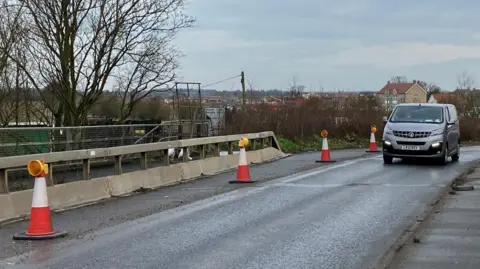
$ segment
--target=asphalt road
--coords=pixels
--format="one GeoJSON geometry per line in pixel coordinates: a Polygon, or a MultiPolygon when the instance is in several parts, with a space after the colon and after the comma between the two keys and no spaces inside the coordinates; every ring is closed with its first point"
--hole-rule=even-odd
{"type": "MultiPolygon", "coordinates": [[[[235,178],[235,170],[181,185],[160,189],[156,191],[124,198],[108,200],[92,206],[80,208],[55,214],[53,218],[55,227],[69,231],[69,236],[64,239],[59,239],[54,242],[80,238],[94,231],[146,216],[165,210],[187,204],[246,186],[245,185],[229,184],[228,181],[235,178]]],[[[270,163],[250,166],[252,179],[262,182],[327,165],[315,163],[320,157],[318,151],[296,155],[270,163]]],[[[13,234],[27,229],[29,221],[24,221],[0,227],[0,260],[37,249],[43,243],[35,242],[18,242],[10,240],[13,234]]],[[[332,151],[332,159],[339,161],[370,155],[366,153],[364,148],[355,150],[338,150],[332,151]]],[[[101,173],[106,168],[96,168],[97,174],[101,173]]]]}
{"type": "MultiPolygon", "coordinates": [[[[422,212],[426,204],[436,195],[440,188],[467,169],[470,161],[480,158],[480,148],[462,148],[460,163],[450,163],[446,166],[409,164],[399,163],[385,166],[380,156],[353,160],[314,169],[222,194],[117,225],[85,233],[77,238],[61,241],[36,242],[35,250],[2,262],[8,268],[206,268],[210,269],[221,268],[330,268],[370,268],[374,266],[381,254],[393,244],[403,231],[407,222],[422,212]]],[[[82,210],[103,212],[99,206],[63,213],[79,216],[82,210]]],[[[280,162],[268,164],[268,171],[285,169],[280,162]]],[[[20,225],[2,228],[2,241],[9,235],[4,232],[20,225]]],[[[111,204],[129,206],[128,198],[111,204]]],[[[142,198],[144,207],[149,207],[151,200],[142,198]]],[[[147,197],[155,193],[132,197],[147,197]]],[[[60,226],[57,215],[56,226],[60,226]]]]}

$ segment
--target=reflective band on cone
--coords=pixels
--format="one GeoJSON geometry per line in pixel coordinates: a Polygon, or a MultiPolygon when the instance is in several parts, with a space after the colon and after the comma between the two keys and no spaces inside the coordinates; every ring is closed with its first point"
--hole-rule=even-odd
{"type": "Polygon", "coordinates": [[[365,152],[380,152],[377,148],[375,137],[375,134],[372,132],[371,132],[369,148],[370,149],[365,152]]]}
{"type": "Polygon", "coordinates": [[[229,181],[229,183],[253,183],[258,181],[251,181],[250,176],[249,169],[247,160],[245,147],[240,147],[239,152],[239,164],[237,170],[237,179],[235,180],[229,181]]]}
{"type": "Polygon", "coordinates": [[[27,232],[23,233],[15,234],[12,238],[19,240],[36,240],[51,239],[65,236],[68,232],[55,232],[53,228],[50,209],[48,201],[46,178],[45,180],[46,173],[42,172],[35,179],[32,202],[30,220],[27,232]]]}
{"type": "Polygon", "coordinates": [[[318,163],[323,162],[335,162],[335,160],[331,160],[330,153],[330,151],[328,147],[328,142],[326,137],[325,136],[322,140],[322,142],[321,157],[319,161],[315,161],[318,163]]]}

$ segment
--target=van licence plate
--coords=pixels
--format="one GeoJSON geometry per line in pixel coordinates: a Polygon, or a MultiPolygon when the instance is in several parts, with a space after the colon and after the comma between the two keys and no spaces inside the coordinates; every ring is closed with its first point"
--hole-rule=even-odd
{"type": "Polygon", "coordinates": [[[404,150],[420,150],[420,147],[418,146],[410,146],[406,145],[408,146],[402,146],[401,149],[404,150]]]}

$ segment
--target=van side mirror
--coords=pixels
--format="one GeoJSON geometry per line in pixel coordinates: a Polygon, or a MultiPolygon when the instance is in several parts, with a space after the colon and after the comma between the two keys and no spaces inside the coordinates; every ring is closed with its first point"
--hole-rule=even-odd
{"type": "Polygon", "coordinates": [[[388,120],[388,119],[385,115],[383,118],[383,123],[386,124],[388,120]]]}

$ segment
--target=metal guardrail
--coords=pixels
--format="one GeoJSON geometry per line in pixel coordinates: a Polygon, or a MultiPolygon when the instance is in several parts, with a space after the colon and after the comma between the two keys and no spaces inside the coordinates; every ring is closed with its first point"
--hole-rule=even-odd
{"type": "MultiPolygon", "coordinates": [[[[168,149],[175,148],[181,148],[185,152],[192,147],[199,147],[200,159],[204,159],[206,156],[205,152],[208,145],[213,145],[216,153],[220,151],[220,144],[224,143],[228,143],[228,152],[232,155],[234,143],[235,145],[241,137],[245,137],[251,140],[251,148],[257,149],[257,143],[260,139],[262,146],[266,145],[275,147],[281,150],[279,145],[273,132],[269,131],[267,132],[209,137],[199,138],[144,144],[92,149],[45,153],[0,158],[0,193],[9,193],[8,180],[8,171],[13,170],[20,167],[25,168],[29,160],[42,159],[49,165],[50,172],[47,179],[48,185],[53,185],[53,176],[55,173],[52,164],[57,162],[74,161],[82,163],[82,180],[89,180],[90,176],[91,160],[99,158],[113,158],[114,162],[114,175],[122,175],[122,156],[129,154],[140,154],[140,168],[144,170],[147,169],[147,160],[148,154],[159,151],[163,152],[163,156],[168,156],[168,149]]],[[[164,158],[164,166],[170,165],[170,158],[164,158]]],[[[183,154],[183,162],[189,162],[188,154],[183,154]]]]}
{"type": "Polygon", "coordinates": [[[109,125],[105,125],[72,127],[18,127],[0,128],[0,157],[16,156],[43,153],[66,151],[95,148],[102,148],[147,143],[152,143],[164,140],[177,140],[179,136],[184,138],[197,137],[201,137],[208,136],[208,129],[209,121],[169,121],[158,124],[109,125]]]}

